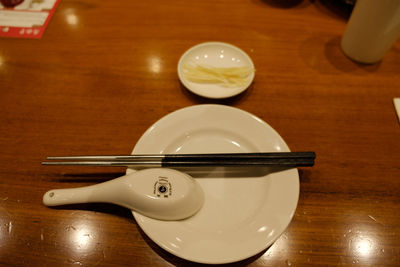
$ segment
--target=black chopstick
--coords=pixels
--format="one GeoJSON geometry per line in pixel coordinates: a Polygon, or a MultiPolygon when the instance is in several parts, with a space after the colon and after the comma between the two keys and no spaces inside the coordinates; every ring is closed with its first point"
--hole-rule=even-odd
{"type": "Polygon", "coordinates": [[[51,157],[47,157],[48,160],[60,160],[58,161],[51,161],[43,162],[44,165],[76,165],[109,166],[152,166],[165,167],[194,166],[294,166],[313,166],[316,156],[315,152],[257,152],[255,153],[215,153],[193,154],[142,154],[111,156],[73,156],[51,157]]]}

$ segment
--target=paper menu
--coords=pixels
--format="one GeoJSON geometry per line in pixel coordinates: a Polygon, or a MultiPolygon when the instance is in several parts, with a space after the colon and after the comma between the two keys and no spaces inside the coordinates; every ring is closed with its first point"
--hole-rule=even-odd
{"type": "Polygon", "coordinates": [[[395,108],[399,121],[400,123],[400,98],[394,98],[393,100],[395,108]]]}
{"type": "Polygon", "coordinates": [[[0,37],[27,38],[41,38],[60,0],[24,0],[22,3],[12,8],[7,8],[0,4],[0,37]]]}

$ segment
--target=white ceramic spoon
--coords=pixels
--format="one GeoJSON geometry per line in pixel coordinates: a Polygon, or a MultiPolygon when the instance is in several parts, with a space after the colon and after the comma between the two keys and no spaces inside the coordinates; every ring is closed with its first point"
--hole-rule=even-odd
{"type": "Polygon", "coordinates": [[[193,215],[201,208],[204,201],[204,194],[199,184],[190,176],[186,174],[172,169],[162,168],[155,168],[138,171],[103,183],[90,186],[68,189],[54,189],[45,193],[43,197],[43,203],[48,206],[55,206],[69,204],[101,202],[116,204],[136,211],[152,218],[164,220],[179,220],[184,219],[193,215]]]}

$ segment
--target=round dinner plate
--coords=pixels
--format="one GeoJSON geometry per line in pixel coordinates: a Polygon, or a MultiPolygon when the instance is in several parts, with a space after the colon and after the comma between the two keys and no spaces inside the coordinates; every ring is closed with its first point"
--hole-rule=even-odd
{"type": "MultiPolygon", "coordinates": [[[[283,232],[291,221],[297,205],[299,193],[299,178],[297,169],[293,168],[273,172],[267,168],[212,167],[208,168],[188,168],[184,170],[199,182],[205,194],[205,202],[200,211],[188,219],[177,221],[163,221],[150,218],[133,211],[133,215],[139,226],[159,246],[178,257],[194,262],[216,264],[235,262],[251,257],[267,249],[283,232]]],[[[288,147],[278,133],[265,122],[251,114],[242,110],[228,106],[207,104],[188,107],[175,111],[159,120],[144,133],[133,150],[133,154],[158,153],[223,153],[289,151],[288,147]]]]}
{"type": "Polygon", "coordinates": [[[213,83],[200,83],[192,82],[185,78],[183,69],[186,64],[195,63],[208,65],[219,68],[240,67],[249,67],[254,69],[254,65],[250,57],[241,49],[233,45],[222,42],[205,42],[192,47],[182,55],[178,63],[178,76],[183,85],[192,92],[196,94],[204,97],[218,99],[231,97],[241,93],[242,92],[247,89],[254,79],[254,70],[251,74],[246,84],[234,87],[226,87],[213,83]]]}

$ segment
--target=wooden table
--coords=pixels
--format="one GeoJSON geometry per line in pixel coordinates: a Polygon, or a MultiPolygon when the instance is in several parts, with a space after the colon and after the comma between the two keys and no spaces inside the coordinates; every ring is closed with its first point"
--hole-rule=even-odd
{"type": "Polygon", "coordinates": [[[282,136],[293,151],[314,150],[318,154],[315,167],[299,169],[301,186],[298,207],[288,228],[268,250],[237,265],[258,266],[400,266],[400,126],[391,100],[400,96],[400,42],[396,43],[379,64],[361,65],[346,58],[338,46],[350,11],[338,1],[283,0],[215,1],[163,1],[159,0],[127,1],[62,0],[44,35],[40,40],[18,39],[0,39],[0,266],[158,266],[185,265],[190,263],[163,251],[143,233],[127,209],[105,204],[92,204],[62,208],[47,208],[42,203],[42,196],[48,189],[90,185],[123,175],[124,168],[66,167],[43,167],[40,163],[47,155],[108,154],[128,154],[147,128],[166,114],[181,108],[204,103],[214,103],[232,106],[248,111],[266,121],[282,136]],[[250,55],[256,67],[256,77],[251,87],[239,96],[223,100],[204,99],[188,92],[179,82],[175,68],[182,53],[192,46],[205,41],[224,41],[240,47],[250,55]]]}

